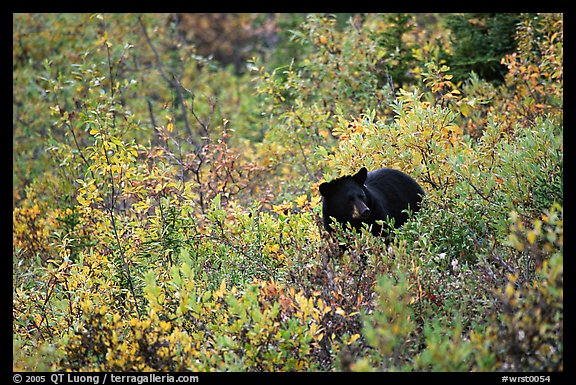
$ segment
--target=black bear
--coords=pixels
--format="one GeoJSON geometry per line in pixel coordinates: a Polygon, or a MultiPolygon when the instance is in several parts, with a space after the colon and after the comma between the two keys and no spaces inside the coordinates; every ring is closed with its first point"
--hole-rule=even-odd
{"type": "Polygon", "coordinates": [[[363,223],[370,225],[372,234],[377,235],[387,235],[388,231],[384,230],[375,221],[381,220],[385,221],[394,219],[394,227],[398,228],[408,219],[408,215],[402,211],[408,209],[414,212],[418,211],[424,192],[418,183],[408,175],[398,170],[387,168],[382,168],[369,172],[363,167],[354,175],[347,175],[328,182],[324,182],[318,187],[323,199],[323,214],[324,226],[328,232],[333,231],[331,217],[335,218],[338,222],[344,225],[349,222],[356,231],[361,229],[363,223]]]}

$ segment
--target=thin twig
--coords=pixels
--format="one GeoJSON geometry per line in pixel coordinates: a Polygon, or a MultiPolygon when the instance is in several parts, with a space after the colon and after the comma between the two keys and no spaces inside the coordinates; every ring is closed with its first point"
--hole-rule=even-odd
{"type": "MultiPolygon", "coordinates": [[[[74,130],[68,119],[66,119],[63,123],[68,129],[71,132],[73,139],[75,145],[79,155],[85,165],[90,172],[92,176],[92,177],[95,181],[96,179],[94,172],[90,169],[90,165],[83,153],[81,149],[77,138],[74,130]]],[[[57,103],[59,113],[61,118],[65,117],[64,116],[64,111],[60,108],[60,104],[57,95],[55,97],[56,105],[57,103]]]]}
{"type": "MultiPolygon", "coordinates": [[[[134,299],[136,309],[139,317],[142,316],[138,305],[137,299],[133,285],[129,267],[126,260],[122,247],[116,224],[114,212],[115,191],[113,175],[112,172],[111,167],[109,167],[110,180],[111,186],[111,203],[107,210],[110,216],[111,221],[114,235],[123,265],[128,281],[131,293],[134,299]]],[[[108,156],[107,151],[104,152],[108,166],[112,166],[108,156]]]]}
{"type": "Polygon", "coordinates": [[[163,79],[172,87],[176,90],[178,97],[180,101],[180,105],[185,126],[189,134],[193,137],[193,132],[189,124],[187,116],[187,112],[186,107],[184,101],[184,97],[180,83],[174,74],[172,74],[172,78],[167,74],[165,70],[162,62],[159,55],[150,38],[147,32],[147,30],[141,16],[137,18],[147,42],[154,54],[157,66],[158,69],[163,79]]]}
{"type": "MultiPolygon", "coordinates": [[[[116,204],[116,193],[113,173],[112,172],[112,165],[108,153],[104,147],[103,150],[108,167],[111,188],[110,199],[110,205],[106,208],[110,216],[114,235],[127,278],[130,290],[133,297],[138,316],[140,319],[141,314],[133,285],[129,267],[126,261],[116,223],[114,211],[116,204]]],[[[111,80],[111,95],[112,103],[114,103],[114,86],[112,77],[113,75],[113,69],[109,47],[106,41],[109,69],[111,80]]],[[[115,128],[115,113],[113,113],[113,120],[112,124],[115,128]]]]}

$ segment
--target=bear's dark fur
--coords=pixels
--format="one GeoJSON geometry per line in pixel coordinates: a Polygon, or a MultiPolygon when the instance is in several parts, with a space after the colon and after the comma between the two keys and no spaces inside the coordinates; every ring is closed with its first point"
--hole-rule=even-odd
{"type": "Polygon", "coordinates": [[[408,175],[395,169],[382,168],[369,172],[363,167],[354,175],[347,175],[328,182],[323,183],[318,187],[323,198],[323,214],[324,226],[328,232],[334,231],[331,226],[333,217],[342,224],[350,223],[354,229],[360,230],[363,223],[370,225],[372,234],[377,235],[387,235],[389,231],[383,230],[382,226],[374,222],[380,220],[387,221],[393,218],[396,229],[408,220],[408,215],[402,211],[408,209],[414,212],[418,211],[424,192],[418,183],[408,175]]]}

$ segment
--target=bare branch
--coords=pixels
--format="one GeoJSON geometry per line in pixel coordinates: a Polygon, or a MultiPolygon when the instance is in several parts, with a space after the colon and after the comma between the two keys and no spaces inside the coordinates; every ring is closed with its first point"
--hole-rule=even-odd
{"type": "Polygon", "coordinates": [[[162,77],[171,87],[175,89],[180,102],[181,111],[185,126],[190,136],[193,136],[193,132],[189,124],[187,116],[187,112],[185,104],[184,96],[182,92],[181,84],[174,74],[169,77],[164,68],[164,66],[157,51],[152,42],[147,32],[146,26],[145,26],[141,16],[138,17],[138,22],[140,25],[147,42],[149,46],[153,52],[156,60],[156,64],[159,71],[162,77]]]}

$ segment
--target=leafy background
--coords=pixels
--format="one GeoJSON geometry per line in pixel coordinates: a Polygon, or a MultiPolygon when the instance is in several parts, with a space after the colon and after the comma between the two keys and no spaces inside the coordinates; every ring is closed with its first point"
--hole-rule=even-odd
{"type": "Polygon", "coordinates": [[[563,14],[13,14],[13,370],[148,371],[563,371],[563,14]],[[423,207],[387,244],[365,231],[356,235],[341,229],[331,238],[322,228],[319,183],[361,168],[396,167],[414,176],[427,192],[423,207]]]}

